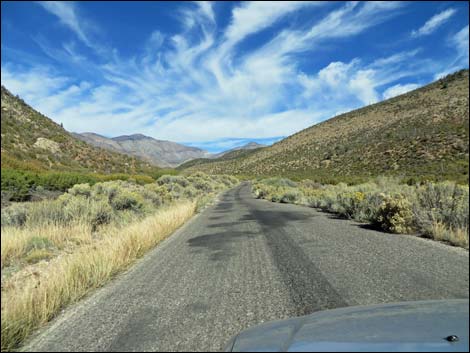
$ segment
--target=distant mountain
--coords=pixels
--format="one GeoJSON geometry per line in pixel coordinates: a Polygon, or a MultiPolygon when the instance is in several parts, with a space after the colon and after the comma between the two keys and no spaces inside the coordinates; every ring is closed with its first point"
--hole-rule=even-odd
{"type": "Polygon", "coordinates": [[[255,142],[250,142],[250,143],[216,154],[211,155],[209,158],[204,158],[194,159],[184,163],[176,168],[181,170],[196,166],[196,165],[205,164],[218,163],[216,162],[226,161],[242,157],[245,157],[261,149],[266,147],[266,145],[259,144],[255,142]]]}
{"type": "Polygon", "coordinates": [[[53,170],[109,173],[156,173],[159,169],[149,163],[133,157],[95,147],[78,139],[50,119],[33,109],[17,96],[13,96],[3,85],[1,91],[1,168],[8,168],[41,171],[53,170]]]}
{"type": "Polygon", "coordinates": [[[469,164],[469,70],[462,70],[433,83],[402,95],[340,115],[305,129],[268,147],[228,160],[205,161],[191,165],[185,164],[189,171],[199,170],[211,173],[226,173],[255,176],[284,176],[298,179],[307,178],[323,181],[351,180],[380,175],[394,175],[412,178],[447,179],[468,182],[469,164]]]}
{"type": "Polygon", "coordinates": [[[212,158],[219,158],[234,151],[243,150],[250,150],[265,147],[267,146],[265,145],[254,142],[250,142],[246,144],[238,147],[237,147],[215,154],[213,154],[212,158]]]}
{"type": "Polygon", "coordinates": [[[138,157],[148,161],[153,164],[162,167],[174,167],[189,160],[200,158],[211,157],[210,153],[204,150],[195,147],[191,147],[169,141],[159,140],[153,138],[142,134],[125,135],[112,138],[108,138],[94,133],[80,133],[82,134],[73,133],[74,136],[86,142],[102,148],[138,157]]]}

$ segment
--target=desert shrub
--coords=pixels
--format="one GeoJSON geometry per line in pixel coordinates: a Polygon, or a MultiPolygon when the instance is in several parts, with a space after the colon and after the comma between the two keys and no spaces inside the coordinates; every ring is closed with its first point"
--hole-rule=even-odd
{"type": "Polygon", "coordinates": [[[63,213],[65,222],[72,221],[70,220],[86,219],[89,213],[89,209],[91,206],[92,202],[84,196],[75,196],[71,195],[64,204],[63,209],[63,213]]]}
{"type": "Polygon", "coordinates": [[[1,210],[1,226],[14,226],[19,227],[23,226],[26,222],[27,218],[27,207],[22,204],[14,204],[10,206],[1,210]]]}
{"type": "Polygon", "coordinates": [[[267,178],[269,179],[264,179],[263,182],[265,184],[273,186],[286,187],[296,187],[297,185],[297,183],[289,179],[285,178],[267,178]]]}
{"type": "Polygon", "coordinates": [[[92,231],[95,231],[97,227],[105,224],[109,224],[111,222],[113,215],[113,210],[109,203],[105,201],[96,201],[91,204],[91,208],[89,210],[89,222],[92,227],[92,231]]]}
{"type": "Polygon", "coordinates": [[[341,214],[349,218],[354,218],[355,215],[358,214],[362,204],[365,198],[365,193],[358,191],[353,192],[349,192],[343,193],[337,195],[337,199],[342,211],[341,214]]]}
{"type": "Polygon", "coordinates": [[[92,197],[95,199],[99,199],[106,198],[110,203],[114,198],[119,192],[119,188],[123,186],[119,182],[113,181],[109,181],[111,182],[107,182],[99,183],[93,186],[92,191],[92,197]]]}
{"type": "Polygon", "coordinates": [[[417,197],[414,209],[414,213],[419,227],[424,230],[428,230],[432,223],[440,223],[450,228],[468,228],[469,222],[469,190],[468,186],[464,186],[449,182],[435,184],[429,183],[418,189],[416,193],[417,197]]]}
{"type": "Polygon", "coordinates": [[[185,188],[183,192],[183,196],[186,198],[190,198],[190,199],[194,198],[199,195],[200,195],[200,193],[197,189],[192,186],[188,186],[190,187],[185,188]]]}
{"type": "Polygon", "coordinates": [[[208,181],[201,178],[192,178],[192,184],[194,188],[203,191],[201,192],[209,193],[214,191],[214,188],[212,184],[208,181]]]}
{"type": "Polygon", "coordinates": [[[83,196],[90,197],[91,193],[91,188],[89,184],[77,184],[72,187],[73,188],[68,189],[68,193],[75,196],[79,196],[79,195],[83,196]]]}
{"type": "Polygon", "coordinates": [[[300,187],[308,189],[319,189],[323,188],[323,186],[322,184],[312,180],[306,179],[304,180],[302,180],[299,184],[300,187]]]}
{"type": "Polygon", "coordinates": [[[140,193],[144,199],[149,201],[154,207],[158,207],[162,205],[163,201],[162,197],[157,193],[147,188],[144,188],[144,189],[140,191],[140,193]]]}
{"type": "Polygon", "coordinates": [[[130,210],[139,211],[143,206],[143,201],[141,196],[136,193],[127,191],[128,190],[121,190],[111,201],[112,207],[116,210],[130,210]]]}
{"type": "Polygon", "coordinates": [[[161,198],[162,203],[164,203],[171,202],[173,198],[166,187],[165,186],[161,186],[155,183],[151,184],[148,184],[144,187],[149,191],[155,193],[157,196],[161,198]]]}
{"type": "Polygon", "coordinates": [[[359,208],[356,211],[354,215],[354,219],[365,222],[374,222],[378,219],[378,215],[383,199],[379,192],[376,192],[366,194],[364,199],[361,203],[359,208]]]}
{"type": "Polygon", "coordinates": [[[189,181],[184,177],[182,176],[168,175],[164,175],[157,179],[157,183],[160,185],[169,184],[177,184],[183,187],[187,187],[189,185],[189,181]]]}
{"type": "Polygon", "coordinates": [[[221,183],[224,184],[225,187],[231,187],[235,185],[238,181],[235,177],[227,175],[219,175],[221,176],[216,176],[217,180],[221,183]]]}
{"type": "Polygon", "coordinates": [[[280,201],[282,203],[294,203],[300,200],[300,196],[301,196],[300,192],[298,190],[292,189],[294,190],[289,190],[287,191],[281,196],[280,201]]]}
{"type": "Polygon", "coordinates": [[[413,206],[414,217],[416,225],[420,231],[425,235],[440,240],[444,240],[460,246],[468,247],[469,209],[469,187],[448,182],[434,184],[429,182],[416,190],[416,201],[413,206]]]}
{"type": "Polygon", "coordinates": [[[275,202],[279,202],[277,203],[281,202],[282,196],[280,194],[276,193],[275,193],[271,195],[270,196],[270,201],[275,202]]]}
{"type": "Polygon", "coordinates": [[[166,187],[167,192],[172,193],[174,196],[179,197],[179,196],[182,192],[184,188],[180,184],[174,183],[167,183],[169,184],[164,184],[165,189],[166,187]]]}
{"type": "Polygon", "coordinates": [[[393,196],[387,195],[383,195],[383,200],[378,212],[376,221],[384,230],[396,233],[408,233],[413,231],[413,215],[411,202],[402,195],[398,194],[393,196]]]}

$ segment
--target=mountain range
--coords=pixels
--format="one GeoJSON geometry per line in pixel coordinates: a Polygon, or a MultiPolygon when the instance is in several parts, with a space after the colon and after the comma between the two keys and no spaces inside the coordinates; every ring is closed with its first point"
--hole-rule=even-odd
{"type": "Polygon", "coordinates": [[[175,167],[187,161],[204,158],[205,159],[216,159],[234,151],[243,150],[250,150],[254,148],[259,148],[265,146],[255,142],[251,142],[241,146],[219,153],[210,153],[207,151],[196,147],[192,147],[169,141],[155,139],[151,137],[140,134],[126,135],[110,138],[94,133],[86,132],[88,133],[71,133],[77,138],[94,146],[140,158],[160,167],[175,167]]]}

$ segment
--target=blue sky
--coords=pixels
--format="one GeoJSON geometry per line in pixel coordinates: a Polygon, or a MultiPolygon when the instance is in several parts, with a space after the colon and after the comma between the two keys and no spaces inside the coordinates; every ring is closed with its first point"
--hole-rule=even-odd
{"type": "Polygon", "coordinates": [[[468,66],[468,2],[140,2],[136,1],[122,2],[25,2],[3,1],[1,5],[1,84],[44,114],[75,132],[94,132],[110,137],[124,134],[141,133],[160,139],[184,143],[217,152],[251,141],[268,144],[335,115],[400,94],[428,83],[446,74],[468,66]]]}

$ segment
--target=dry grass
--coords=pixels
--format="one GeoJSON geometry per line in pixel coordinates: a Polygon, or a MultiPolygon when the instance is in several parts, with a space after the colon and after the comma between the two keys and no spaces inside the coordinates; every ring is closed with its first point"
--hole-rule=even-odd
{"type": "Polygon", "coordinates": [[[468,228],[448,228],[445,224],[438,222],[433,222],[431,227],[430,234],[428,234],[431,238],[436,240],[443,241],[468,249],[469,245],[469,237],[468,228]]]}
{"type": "Polygon", "coordinates": [[[196,201],[181,201],[126,227],[118,228],[114,226],[103,228],[101,238],[94,240],[91,236],[91,230],[75,226],[67,227],[50,226],[39,230],[23,229],[9,229],[7,234],[2,234],[2,265],[16,257],[24,256],[28,242],[39,234],[57,247],[67,246],[70,237],[83,242],[73,253],[57,257],[37,271],[30,269],[30,276],[18,273],[2,283],[1,318],[1,351],[17,348],[31,332],[52,319],[63,307],[80,299],[92,289],[103,285],[119,272],[125,269],[134,261],[171,234],[194,214],[196,207],[196,201]]]}
{"type": "Polygon", "coordinates": [[[8,266],[14,261],[25,257],[30,251],[43,249],[48,246],[42,246],[42,244],[49,244],[54,248],[60,250],[75,247],[79,245],[88,244],[92,242],[92,235],[91,228],[88,224],[80,223],[81,224],[63,225],[51,224],[38,227],[19,228],[17,227],[6,227],[2,228],[1,248],[1,268],[8,266]]]}

